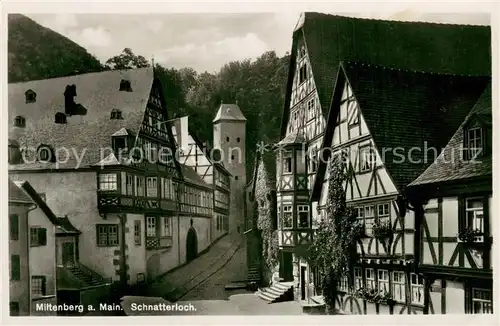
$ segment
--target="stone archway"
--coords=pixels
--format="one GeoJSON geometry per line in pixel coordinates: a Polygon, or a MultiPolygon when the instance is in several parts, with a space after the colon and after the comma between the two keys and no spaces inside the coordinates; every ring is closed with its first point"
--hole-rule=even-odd
{"type": "Polygon", "coordinates": [[[196,231],[193,226],[193,221],[191,218],[191,226],[189,230],[188,231],[186,239],[186,261],[190,261],[196,258],[198,254],[198,244],[197,235],[196,231]]]}

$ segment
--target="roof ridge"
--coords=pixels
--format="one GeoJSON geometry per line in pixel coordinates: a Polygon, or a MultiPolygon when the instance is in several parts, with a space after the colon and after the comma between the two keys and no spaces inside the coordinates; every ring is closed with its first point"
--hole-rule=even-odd
{"type": "Polygon", "coordinates": [[[482,28],[486,27],[491,28],[491,24],[489,25],[468,24],[450,23],[436,22],[432,22],[417,20],[399,20],[387,18],[381,19],[376,18],[358,17],[346,16],[338,14],[334,14],[319,12],[303,12],[307,15],[313,14],[320,15],[331,18],[337,18],[354,20],[363,21],[372,21],[387,22],[394,23],[392,22],[407,24],[424,24],[429,25],[452,26],[460,26],[469,27],[482,28]]]}
{"type": "Polygon", "coordinates": [[[9,83],[8,85],[20,85],[29,83],[33,82],[37,82],[51,80],[49,81],[60,80],[66,78],[73,78],[78,76],[82,76],[93,75],[104,73],[116,73],[121,72],[119,73],[141,70],[146,70],[151,69],[152,71],[152,67],[142,67],[142,68],[120,69],[116,69],[104,70],[95,72],[91,72],[75,74],[64,76],[54,77],[50,78],[34,79],[26,81],[22,81],[13,83],[9,83]]]}
{"type": "Polygon", "coordinates": [[[478,74],[476,75],[463,74],[440,72],[435,72],[431,70],[427,70],[407,69],[395,67],[386,66],[378,64],[374,64],[366,62],[361,61],[341,60],[341,64],[346,64],[358,66],[363,66],[370,67],[375,69],[392,71],[396,71],[412,73],[418,74],[429,75],[451,76],[462,77],[491,77],[491,75],[478,74]]]}

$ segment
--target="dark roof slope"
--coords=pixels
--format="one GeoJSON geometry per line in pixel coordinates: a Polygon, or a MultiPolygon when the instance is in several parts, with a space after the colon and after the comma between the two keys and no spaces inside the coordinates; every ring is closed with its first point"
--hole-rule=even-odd
{"type": "Polygon", "coordinates": [[[102,71],[103,67],[99,61],[82,47],[64,36],[53,31],[38,24],[26,16],[19,14],[8,14],[8,82],[15,82],[51,78],[84,73],[102,71]]]}
{"type": "Polygon", "coordinates": [[[289,103],[295,65],[296,51],[295,47],[298,37],[304,37],[321,105],[325,116],[328,112],[340,61],[346,60],[376,64],[390,67],[439,73],[482,75],[491,75],[491,30],[489,26],[456,25],[418,22],[406,22],[355,18],[308,12],[303,16],[303,24],[295,30],[290,63],[286,98],[282,124],[282,137],[284,136],[288,119],[289,103]]]}
{"type": "Polygon", "coordinates": [[[492,176],[492,154],[491,152],[473,162],[465,161],[462,159],[464,139],[464,128],[470,120],[476,116],[484,122],[491,125],[492,109],[492,104],[491,83],[486,89],[471,111],[455,133],[437,159],[419,176],[408,186],[414,186],[433,183],[437,183],[461,179],[466,179],[474,177],[492,176]]]}
{"type": "Polygon", "coordinates": [[[15,184],[21,192],[22,190],[26,195],[30,197],[33,202],[42,210],[47,217],[54,225],[58,226],[58,219],[56,216],[41,197],[38,194],[28,181],[16,181],[15,184]]]}
{"type": "MultiPolygon", "coordinates": [[[[131,70],[119,70],[19,83],[8,85],[8,94],[9,138],[17,140],[21,147],[37,148],[41,144],[51,145],[55,150],[65,147],[71,155],[67,163],[63,163],[66,154],[63,150],[59,151],[60,168],[75,168],[78,162],[72,150],[77,152],[79,156],[84,153],[80,167],[90,166],[101,160],[101,148],[111,148],[111,135],[124,128],[136,134],[143,120],[145,109],[153,83],[153,72],[151,67],[131,70]],[[77,115],[67,116],[67,124],[55,124],[55,114],[59,112],[65,112],[65,102],[64,93],[67,85],[76,85],[76,93],[75,102],[87,110],[86,115],[77,115]],[[26,128],[13,127],[13,119],[19,115],[26,119],[26,128]],[[120,83],[122,79],[130,81],[133,92],[119,91],[120,83]],[[33,91],[37,94],[35,103],[26,103],[25,93],[28,89],[33,91]],[[112,109],[121,109],[123,119],[110,119],[112,109]]],[[[20,169],[54,168],[56,163],[25,163],[12,166],[9,168],[20,169]]]]}
{"type": "Polygon", "coordinates": [[[219,108],[213,121],[213,123],[215,123],[222,120],[229,121],[246,121],[246,119],[237,104],[224,104],[222,102],[219,108]]]}
{"type": "MultiPolygon", "coordinates": [[[[443,148],[474,105],[490,81],[490,77],[445,75],[407,71],[378,66],[343,62],[341,66],[343,71],[339,75],[323,141],[323,148],[330,148],[338,112],[343,85],[346,78],[351,86],[365,122],[382,159],[397,188],[401,190],[425,170],[435,158],[425,150],[435,148],[437,154],[443,148]],[[404,154],[404,161],[399,157],[404,154]],[[410,151],[413,147],[419,149],[410,151]]],[[[313,195],[315,199],[321,189],[321,180],[327,165],[321,162],[313,195]]]]}
{"type": "Polygon", "coordinates": [[[9,202],[16,202],[21,203],[32,204],[33,202],[12,180],[8,179],[8,192],[9,202]]]}

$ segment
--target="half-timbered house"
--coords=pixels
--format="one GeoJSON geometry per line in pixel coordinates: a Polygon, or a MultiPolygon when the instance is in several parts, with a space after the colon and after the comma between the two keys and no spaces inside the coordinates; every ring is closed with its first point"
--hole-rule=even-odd
{"type": "MultiPolygon", "coordinates": [[[[189,167],[180,164],[175,158],[176,149],[160,84],[151,67],[132,70],[119,70],[19,83],[9,85],[9,162],[9,173],[14,180],[28,180],[36,190],[45,193],[46,201],[58,216],[66,216],[80,232],[76,257],[82,269],[104,277],[124,286],[140,283],[159,275],[187,261],[211,243],[209,235],[212,215],[210,200],[200,201],[201,194],[210,199],[211,188],[200,182],[198,175],[189,167]],[[192,171],[195,175],[183,176],[192,171]]],[[[68,267],[68,273],[78,274],[68,267]]]]}
{"type": "Polygon", "coordinates": [[[222,163],[214,160],[215,153],[214,149],[211,149],[207,142],[203,143],[189,127],[189,123],[188,116],[184,116],[173,121],[172,132],[179,148],[178,153],[180,163],[192,168],[206,184],[210,185],[213,193],[207,198],[202,198],[202,200],[209,200],[213,207],[213,212],[212,223],[210,231],[210,238],[212,242],[227,234],[229,227],[229,214],[231,191],[231,175],[225,168],[222,163]]]}
{"type": "Polygon", "coordinates": [[[415,257],[414,236],[414,212],[408,209],[404,194],[404,188],[428,167],[453,134],[484,90],[490,78],[435,74],[401,70],[342,61],[338,74],[323,144],[318,173],[312,196],[319,213],[317,218],[325,218],[328,189],[329,172],[326,168],[328,159],[333,155],[343,155],[347,176],[344,189],[347,204],[356,209],[358,221],[363,227],[364,232],[357,241],[358,260],[354,264],[354,269],[345,275],[338,285],[336,307],[340,313],[373,314],[423,313],[425,280],[421,274],[416,274],[413,262],[415,257]],[[371,291],[379,296],[364,295],[371,291]]]}
{"type": "MultiPolygon", "coordinates": [[[[314,277],[304,257],[300,257],[311,240],[312,228],[317,216],[317,199],[312,201],[308,198],[317,179],[318,154],[322,146],[328,113],[330,109],[333,90],[338,84],[337,78],[342,59],[386,66],[395,69],[406,69],[444,73],[480,75],[489,75],[491,70],[490,43],[490,28],[486,26],[468,26],[413,22],[386,21],[354,18],[307,12],[302,14],[294,30],[281,128],[280,145],[277,154],[277,189],[281,255],[281,279],[295,280],[295,299],[308,299],[314,292],[308,284],[312,282],[314,277]]],[[[360,125],[354,114],[350,123],[360,125]]],[[[391,125],[390,131],[396,126],[391,125]]]]}
{"type": "Polygon", "coordinates": [[[485,91],[436,160],[406,188],[406,194],[415,212],[415,259],[419,273],[424,276],[423,299],[423,309],[428,314],[467,313],[477,314],[493,313],[492,260],[491,246],[493,238],[492,221],[492,129],[491,84],[485,91]]]}

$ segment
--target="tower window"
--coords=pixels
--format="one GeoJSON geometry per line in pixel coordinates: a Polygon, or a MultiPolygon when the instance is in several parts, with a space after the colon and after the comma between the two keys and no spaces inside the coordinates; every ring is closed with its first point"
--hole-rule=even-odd
{"type": "Polygon", "coordinates": [[[36,102],[36,93],[32,90],[30,89],[26,91],[25,94],[26,103],[32,103],[36,102]]]}
{"type": "Polygon", "coordinates": [[[234,155],[231,155],[231,160],[234,160],[235,159],[234,155]]]}
{"type": "Polygon", "coordinates": [[[122,114],[122,112],[120,110],[114,109],[111,111],[111,115],[110,119],[123,119],[122,114]]]}
{"type": "Polygon", "coordinates": [[[236,139],[239,144],[240,141],[240,137],[236,137],[238,138],[236,139]]]}
{"type": "Polygon", "coordinates": [[[119,91],[123,91],[132,92],[131,84],[130,81],[122,79],[120,83],[120,86],[119,91]]]}
{"type": "Polygon", "coordinates": [[[44,163],[53,162],[55,161],[55,158],[54,153],[51,147],[47,145],[43,145],[43,144],[38,147],[37,152],[38,156],[38,160],[44,163]]]}
{"type": "Polygon", "coordinates": [[[55,119],[55,123],[58,124],[65,124],[67,123],[66,116],[64,113],[58,112],[57,114],[56,112],[55,119]]]}
{"type": "Polygon", "coordinates": [[[235,176],[235,180],[238,180],[238,176],[235,176]]]}
{"type": "Polygon", "coordinates": [[[229,137],[226,137],[226,141],[229,142],[230,138],[229,140],[229,137]]]}
{"type": "Polygon", "coordinates": [[[24,128],[26,123],[26,121],[24,117],[20,116],[16,116],[14,120],[14,126],[19,127],[20,127],[24,128]]]}

